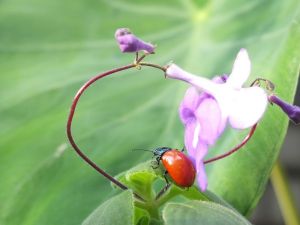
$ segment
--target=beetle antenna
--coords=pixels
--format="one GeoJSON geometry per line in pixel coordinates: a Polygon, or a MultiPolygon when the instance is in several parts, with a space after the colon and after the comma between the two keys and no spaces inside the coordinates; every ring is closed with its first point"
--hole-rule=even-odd
{"type": "Polygon", "coordinates": [[[146,149],[141,149],[137,148],[139,149],[132,149],[132,151],[146,151],[154,153],[153,152],[155,151],[146,149]]]}

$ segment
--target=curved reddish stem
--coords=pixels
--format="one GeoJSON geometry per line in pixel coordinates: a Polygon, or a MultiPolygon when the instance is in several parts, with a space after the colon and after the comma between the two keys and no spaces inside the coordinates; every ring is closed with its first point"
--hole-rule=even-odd
{"type": "Polygon", "coordinates": [[[256,123],[255,125],[253,125],[249,133],[248,134],[241,143],[229,151],[225,153],[215,157],[209,159],[204,161],[204,164],[206,164],[219,160],[228,156],[234,153],[244,146],[249,140],[253,135],[256,129],[257,125],[256,123]]]}
{"type": "MultiPolygon", "coordinates": [[[[71,130],[74,115],[77,105],[78,102],[81,96],[88,87],[98,80],[118,72],[132,68],[137,67],[138,65],[151,67],[159,69],[165,72],[165,68],[155,64],[141,62],[145,57],[146,55],[141,56],[143,57],[138,58],[138,54],[137,53],[136,58],[137,62],[133,64],[129,64],[129,65],[114,69],[98,75],[92,78],[85,83],[78,91],[73,99],[68,118],[66,131],[67,129],[67,136],[69,140],[70,143],[78,155],[86,162],[98,172],[119,187],[124,190],[128,189],[128,187],[122,183],[117,180],[102,169],[82,152],[78,145],[76,144],[72,134],[72,128],[71,130]]],[[[144,199],[140,196],[138,194],[134,193],[135,197],[139,199],[144,201],[144,199]]]]}
{"type": "MultiPolygon", "coordinates": [[[[71,128],[73,119],[77,104],[81,96],[86,89],[96,81],[114,73],[129,69],[134,67],[137,65],[131,64],[126,66],[111,70],[104,73],[98,75],[94,77],[89,80],[79,89],[74,98],[71,106],[70,111],[68,118],[67,125],[67,136],[72,146],[77,153],[80,157],[97,171],[112,182],[119,187],[124,190],[128,189],[128,187],[123,184],[107,173],[98,166],[83,153],[75,142],[73,137],[71,128]]],[[[139,195],[135,194],[138,198],[143,199],[139,195]]]]}

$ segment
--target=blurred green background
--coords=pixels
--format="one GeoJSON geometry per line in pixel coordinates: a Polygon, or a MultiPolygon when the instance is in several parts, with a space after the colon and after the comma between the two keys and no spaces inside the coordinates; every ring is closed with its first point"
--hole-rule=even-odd
{"type": "MultiPolygon", "coordinates": [[[[79,159],[70,147],[65,134],[66,119],[72,98],[81,85],[92,76],[107,70],[133,62],[133,55],[120,53],[114,38],[114,31],[120,27],[128,27],[136,34],[145,40],[157,44],[156,54],[148,57],[148,61],[164,65],[172,60],[191,72],[210,77],[216,74],[230,73],[233,61],[238,50],[243,47],[248,49],[253,65],[252,80],[258,76],[269,78],[277,84],[277,92],[287,100],[292,101],[298,78],[300,44],[299,11],[300,4],[297,0],[273,1],[252,0],[179,1],[89,0],[74,1],[0,0],[0,7],[0,171],[0,224],[44,224],[79,224],[102,202],[114,194],[108,181],[99,175],[79,159]]],[[[150,158],[148,153],[130,151],[134,148],[152,148],[160,146],[169,146],[179,148],[183,146],[183,129],[178,118],[177,109],[187,85],[177,81],[165,80],[162,73],[149,67],[141,71],[133,70],[122,72],[122,76],[111,76],[93,85],[82,98],[73,124],[75,137],[82,149],[101,166],[114,175],[150,158]]],[[[229,159],[208,166],[210,189],[223,197],[235,206],[241,213],[249,215],[263,193],[272,165],[278,155],[287,127],[287,120],[277,109],[271,108],[256,135],[256,142],[250,145],[251,152],[244,151],[229,159]],[[269,140],[279,140],[275,144],[269,140]]],[[[243,135],[228,131],[211,155],[228,149],[238,142],[243,135]]]]}

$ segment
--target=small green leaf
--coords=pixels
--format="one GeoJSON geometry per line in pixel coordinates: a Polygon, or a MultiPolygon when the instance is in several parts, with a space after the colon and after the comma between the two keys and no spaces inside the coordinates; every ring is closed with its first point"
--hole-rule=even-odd
{"type": "Polygon", "coordinates": [[[151,166],[151,161],[147,161],[136,166],[127,171],[120,174],[116,176],[116,178],[129,187],[135,192],[139,194],[144,198],[149,200],[153,198],[155,194],[152,189],[152,185],[155,179],[157,179],[157,175],[151,166]]]}
{"type": "Polygon", "coordinates": [[[175,186],[177,185],[172,185],[165,195],[162,196],[159,200],[159,205],[161,205],[167,202],[171,199],[176,198],[176,200],[174,201],[184,202],[188,200],[196,200],[211,201],[211,199],[210,198],[206,196],[206,193],[200,192],[197,187],[193,186],[187,189],[182,188],[175,186]]]}
{"type": "Polygon", "coordinates": [[[143,209],[136,207],[135,206],[134,217],[134,224],[141,225],[148,225],[149,223],[150,218],[148,217],[150,217],[147,211],[143,209]]]}
{"type": "Polygon", "coordinates": [[[132,225],[134,220],[134,214],[133,195],[131,191],[126,191],[108,200],[102,204],[94,211],[86,219],[82,224],[83,225],[132,225]]]}
{"type": "Polygon", "coordinates": [[[250,223],[242,216],[236,212],[228,208],[215,203],[202,201],[197,201],[193,200],[195,201],[191,201],[184,203],[171,203],[167,204],[163,211],[163,218],[166,225],[195,225],[193,224],[202,225],[218,224],[227,225],[250,225],[250,223]]]}

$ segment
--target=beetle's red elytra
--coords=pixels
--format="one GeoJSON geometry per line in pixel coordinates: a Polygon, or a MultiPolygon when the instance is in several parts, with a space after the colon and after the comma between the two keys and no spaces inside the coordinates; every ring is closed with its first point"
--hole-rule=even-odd
{"type": "Polygon", "coordinates": [[[171,178],[176,185],[182,187],[191,187],[193,184],[195,179],[196,173],[195,167],[194,167],[193,163],[189,157],[187,156],[181,151],[167,147],[162,147],[154,150],[154,155],[157,156],[156,160],[159,165],[160,160],[161,161],[166,171],[166,172],[171,178]]]}
{"type": "Polygon", "coordinates": [[[169,150],[162,155],[161,159],[164,166],[168,173],[172,179],[176,184],[177,185],[181,187],[189,187],[193,185],[195,179],[196,171],[192,162],[185,154],[177,150],[169,150]]]}

